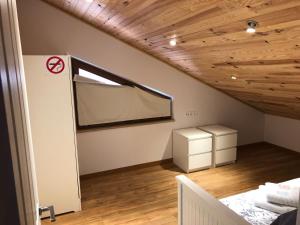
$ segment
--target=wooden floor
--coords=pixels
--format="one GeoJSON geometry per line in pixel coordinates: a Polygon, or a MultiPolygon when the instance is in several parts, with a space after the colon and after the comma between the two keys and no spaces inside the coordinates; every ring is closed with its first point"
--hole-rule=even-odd
{"type": "MultiPolygon", "coordinates": [[[[120,225],[124,224],[139,225],[173,225],[177,224],[177,189],[175,176],[182,173],[179,169],[170,162],[161,165],[139,166],[132,169],[117,171],[110,173],[88,176],[81,178],[82,202],[83,209],[81,212],[62,215],[57,217],[57,222],[51,224],[70,225],[120,225]]],[[[235,164],[192,173],[187,176],[199,184],[215,197],[220,198],[257,188],[258,185],[267,181],[274,182],[281,182],[293,178],[300,177],[300,154],[278,147],[265,143],[261,143],[240,147],[238,150],[238,162],[235,164]]],[[[43,224],[50,224],[47,220],[43,220],[43,224]]]]}

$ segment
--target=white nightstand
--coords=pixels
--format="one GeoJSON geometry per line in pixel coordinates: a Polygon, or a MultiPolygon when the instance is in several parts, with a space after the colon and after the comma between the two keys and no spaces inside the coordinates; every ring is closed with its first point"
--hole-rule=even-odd
{"type": "Polygon", "coordinates": [[[236,149],[237,143],[237,130],[236,130],[226,127],[218,125],[211,125],[209,126],[205,126],[197,127],[200,129],[207,132],[211,133],[213,136],[213,163],[214,167],[227,164],[233,163],[236,161],[237,147],[236,149]]]}
{"type": "Polygon", "coordinates": [[[179,167],[188,173],[189,172],[207,168],[210,168],[212,165],[212,134],[202,131],[196,128],[189,128],[185,129],[173,130],[173,162],[179,167]]]}

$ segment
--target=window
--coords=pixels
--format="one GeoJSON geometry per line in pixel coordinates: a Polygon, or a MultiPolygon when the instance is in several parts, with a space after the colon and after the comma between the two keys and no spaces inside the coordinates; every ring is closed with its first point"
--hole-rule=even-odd
{"type": "Polygon", "coordinates": [[[97,127],[105,127],[119,125],[142,123],[153,121],[172,120],[172,97],[165,94],[152,88],[141,85],[116,75],[92,65],[74,58],[72,59],[73,86],[77,129],[85,129],[97,127]]]}
{"type": "Polygon", "coordinates": [[[78,75],[86,78],[89,79],[96,81],[98,81],[100,83],[110,85],[114,85],[118,86],[122,85],[113,81],[97,75],[87,71],[79,68],[79,70],[78,75]]]}

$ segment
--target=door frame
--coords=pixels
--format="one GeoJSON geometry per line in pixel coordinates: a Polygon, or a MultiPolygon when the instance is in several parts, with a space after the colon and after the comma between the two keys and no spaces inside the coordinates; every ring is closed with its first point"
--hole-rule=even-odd
{"type": "Polygon", "coordinates": [[[21,225],[35,225],[41,223],[37,213],[38,201],[36,183],[34,164],[34,158],[32,148],[30,126],[28,112],[28,108],[24,73],[20,38],[17,14],[16,0],[0,0],[0,77],[2,86],[6,116],[9,140],[13,169],[18,209],[19,216],[21,225]]]}

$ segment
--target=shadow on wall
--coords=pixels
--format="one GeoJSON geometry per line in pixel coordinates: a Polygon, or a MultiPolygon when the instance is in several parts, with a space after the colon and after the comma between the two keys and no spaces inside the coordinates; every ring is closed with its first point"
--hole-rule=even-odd
{"type": "Polygon", "coordinates": [[[169,135],[167,139],[166,146],[165,146],[163,154],[161,159],[164,160],[164,159],[168,159],[172,158],[172,154],[173,156],[172,152],[173,148],[172,150],[172,130],[171,130],[169,135]]]}
{"type": "Polygon", "coordinates": [[[174,166],[173,161],[172,163],[173,149],[173,140],[172,129],[169,135],[168,140],[166,144],[164,153],[162,157],[163,161],[165,159],[170,159],[171,161],[172,162],[165,162],[161,163],[161,167],[162,169],[171,171],[176,172],[183,172],[176,166],[174,166]],[[171,153],[171,159],[170,156],[170,151],[171,153]]]}

